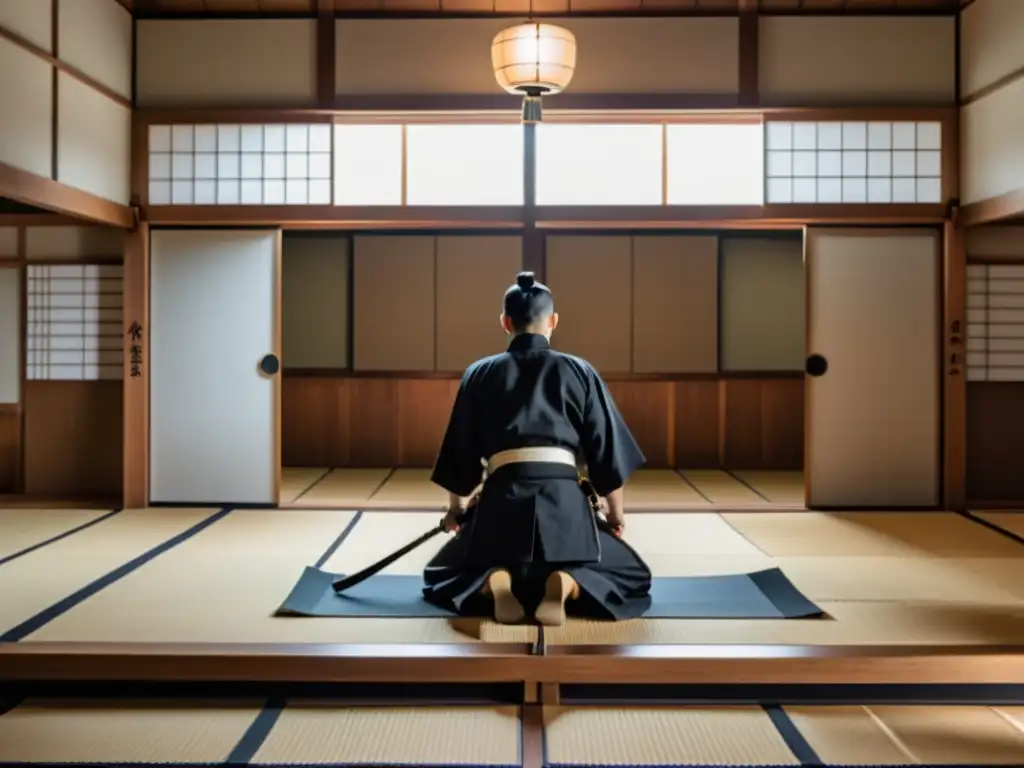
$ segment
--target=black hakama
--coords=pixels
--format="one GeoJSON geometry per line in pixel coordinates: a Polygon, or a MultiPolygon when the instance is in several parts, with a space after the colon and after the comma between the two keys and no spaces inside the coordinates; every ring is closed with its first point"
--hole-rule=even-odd
{"type": "MultiPolygon", "coordinates": [[[[486,479],[478,500],[464,520],[458,534],[444,545],[424,570],[424,597],[461,615],[482,615],[490,612],[490,600],[480,593],[491,570],[507,569],[512,576],[514,593],[529,615],[542,599],[546,577],[556,570],[568,573],[580,587],[580,598],[566,604],[567,613],[597,618],[626,619],[640,616],[650,605],[651,573],[639,555],[595,516],[571,466],[558,464],[522,463],[505,465],[486,479]]],[[[506,353],[476,362],[464,375],[431,480],[453,494],[468,497],[481,481],[481,462],[504,450],[547,445],[564,448],[585,459],[592,486],[602,497],[618,489],[645,460],[618,411],[604,382],[587,362],[552,350],[544,336],[522,335],[515,338],[506,353]]]]}

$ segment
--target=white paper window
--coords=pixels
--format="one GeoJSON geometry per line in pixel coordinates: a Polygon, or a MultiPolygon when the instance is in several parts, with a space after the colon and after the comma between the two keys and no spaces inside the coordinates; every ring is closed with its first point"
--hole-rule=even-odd
{"type": "Polygon", "coordinates": [[[968,381],[1024,381],[1024,265],[992,265],[971,265],[967,267],[966,360],[968,381]]]}
{"type": "Polygon", "coordinates": [[[298,205],[331,203],[331,126],[326,124],[222,125],[151,126],[149,130],[149,204],[154,205],[298,205]]]}
{"type": "Polygon", "coordinates": [[[119,379],[123,377],[124,344],[122,322],[123,273],[121,266],[79,265],[31,265],[27,266],[27,378],[31,380],[82,380],[119,379]]]}
{"type": "Polygon", "coordinates": [[[753,124],[671,124],[666,126],[666,145],[667,205],[762,205],[764,200],[764,130],[761,123],[753,124]]]}
{"type": "Polygon", "coordinates": [[[491,124],[461,124],[431,125],[407,125],[406,130],[406,201],[409,206],[515,206],[524,203],[523,174],[523,129],[521,125],[491,124]]]}
{"type": "Polygon", "coordinates": [[[542,123],[537,125],[536,180],[536,201],[538,205],[661,205],[663,201],[662,177],[663,149],[663,126],[652,124],[576,124],[542,123]]]}
{"type": "Polygon", "coordinates": [[[942,203],[942,165],[941,122],[785,122],[769,121],[765,126],[766,202],[771,203],[942,203]]]}
{"type": "Polygon", "coordinates": [[[402,204],[402,130],[402,125],[386,124],[352,125],[344,124],[335,126],[334,163],[334,204],[348,206],[381,206],[402,204]]]}

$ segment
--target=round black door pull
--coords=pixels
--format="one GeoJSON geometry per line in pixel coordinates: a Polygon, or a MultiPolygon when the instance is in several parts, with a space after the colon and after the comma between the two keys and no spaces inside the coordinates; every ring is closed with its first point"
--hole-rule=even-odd
{"type": "Polygon", "coordinates": [[[262,358],[260,362],[260,368],[262,372],[268,375],[273,375],[278,373],[280,366],[278,358],[274,354],[269,354],[262,358]]]}
{"type": "Polygon", "coordinates": [[[817,354],[813,354],[808,357],[806,361],[805,368],[807,374],[813,377],[819,377],[825,374],[828,369],[828,362],[824,356],[817,354]]]}

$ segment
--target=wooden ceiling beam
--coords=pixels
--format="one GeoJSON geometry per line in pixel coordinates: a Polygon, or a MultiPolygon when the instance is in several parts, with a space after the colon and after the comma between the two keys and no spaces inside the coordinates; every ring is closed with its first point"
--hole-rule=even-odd
{"type": "Polygon", "coordinates": [[[133,226],[134,217],[130,208],[47,178],[38,176],[0,162],[0,196],[80,220],[128,229],[133,226]]]}

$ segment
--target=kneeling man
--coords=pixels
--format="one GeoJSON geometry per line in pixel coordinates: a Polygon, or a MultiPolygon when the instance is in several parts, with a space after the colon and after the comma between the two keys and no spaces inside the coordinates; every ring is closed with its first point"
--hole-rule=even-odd
{"type": "Polygon", "coordinates": [[[457,533],[424,569],[424,598],[466,616],[492,611],[499,623],[517,623],[532,613],[541,624],[560,625],[568,614],[597,618],[626,619],[639,616],[650,607],[651,572],[641,558],[620,538],[624,529],[623,486],[631,474],[646,462],[601,377],[585,360],[552,350],[550,338],[558,323],[551,292],[525,271],[505,293],[501,324],[512,339],[506,352],[477,361],[464,373],[431,479],[451,494],[445,527],[457,533]],[[605,501],[605,521],[597,517],[577,479],[577,455],[585,461],[593,488],[605,501]],[[486,466],[484,485],[471,505],[467,501],[481,483],[482,465],[486,466]]]}

